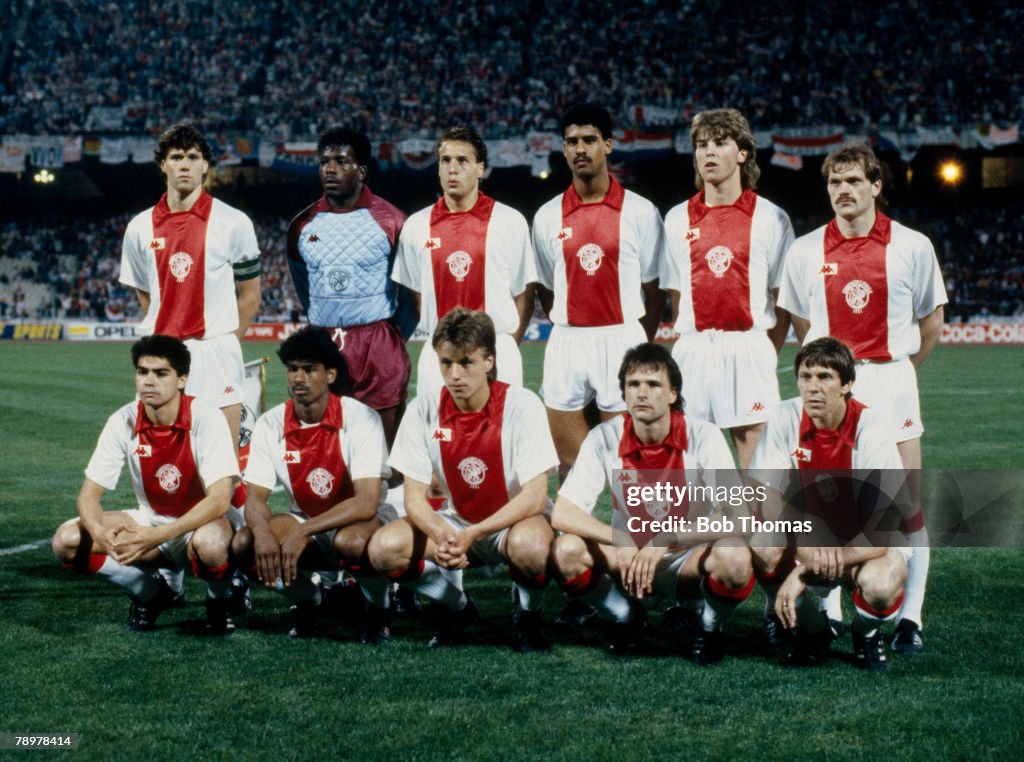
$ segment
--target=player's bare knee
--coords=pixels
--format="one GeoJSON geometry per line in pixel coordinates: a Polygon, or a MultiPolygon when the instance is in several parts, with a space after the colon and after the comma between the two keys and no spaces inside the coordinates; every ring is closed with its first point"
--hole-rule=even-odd
{"type": "Polygon", "coordinates": [[[717,581],[729,587],[742,587],[749,581],[753,571],[750,549],[745,545],[728,545],[716,544],[713,548],[707,564],[708,571],[717,581]]]}
{"type": "Polygon", "coordinates": [[[551,546],[551,552],[555,573],[562,579],[570,579],[582,573],[587,567],[586,559],[587,555],[586,543],[578,535],[566,534],[556,538],[551,546]]]}
{"type": "Polygon", "coordinates": [[[64,563],[69,563],[73,561],[82,539],[79,519],[71,519],[60,525],[56,531],[51,541],[51,549],[58,560],[64,563]]]}
{"type": "Polygon", "coordinates": [[[411,528],[400,526],[400,522],[395,522],[382,528],[373,535],[368,546],[368,553],[370,561],[375,570],[381,573],[387,573],[399,570],[407,567],[411,560],[411,528]]]}
{"type": "Polygon", "coordinates": [[[554,533],[544,519],[536,521],[528,520],[515,525],[510,530],[507,541],[507,553],[510,563],[530,574],[540,574],[546,569],[550,555],[554,533]]]}
{"type": "Polygon", "coordinates": [[[234,534],[231,540],[230,547],[232,556],[236,558],[243,558],[251,553],[253,546],[253,536],[252,531],[249,527],[245,526],[237,530],[234,534]]]}
{"type": "Polygon", "coordinates": [[[773,575],[778,568],[783,556],[784,549],[777,547],[763,547],[751,546],[750,549],[752,565],[758,574],[765,575],[773,575]]]}
{"type": "Polygon", "coordinates": [[[364,532],[347,532],[343,529],[334,536],[334,547],[341,561],[347,565],[358,564],[366,554],[369,543],[369,539],[364,532]]]}
{"type": "Polygon", "coordinates": [[[191,543],[192,549],[197,558],[205,565],[212,568],[222,566],[227,563],[232,539],[233,531],[230,525],[226,520],[220,519],[206,524],[196,529],[192,537],[191,543]]]}
{"type": "Polygon", "coordinates": [[[905,579],[905,574],[896,564],[892,564],[883,559],[879,559],[875,562],[866,564],[857,577],[857,583],[862,597],[872,607],[878,609],[886,609],[893,605],[898,598],[902,590],[905,579]]]}

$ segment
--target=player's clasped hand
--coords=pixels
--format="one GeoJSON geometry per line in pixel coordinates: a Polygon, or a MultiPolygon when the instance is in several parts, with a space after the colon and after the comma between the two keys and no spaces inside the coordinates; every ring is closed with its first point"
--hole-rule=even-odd
{"type": "Polygon", "coordinates": [[[438,546],[435,556],[437,563],[444,568],[451,569],[461,569],[469,567],[468,552],[474,540],[465,530],[457,533],[448,535],[438,546]]]}
{"type": "Polygon", "coordinates": [[[120,526],[113,534],[111,549],[114,560],[123,565],[128,565],[140,560],[145,553],[158,544],[152,538],[153,528],[136,525],[120,526]]]}
{"type": "Polygon", "coordinates": [[[637,599],[641,599],[647,594],[652,594],[657,564],[664,555],[664,548],[652,547],[645,547],[634,554],[626,572],[624,584],[628,593],[637,599]]]}

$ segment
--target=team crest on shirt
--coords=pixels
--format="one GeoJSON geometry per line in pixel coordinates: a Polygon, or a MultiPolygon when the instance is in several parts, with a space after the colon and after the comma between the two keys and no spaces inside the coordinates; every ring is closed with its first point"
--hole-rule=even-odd
{"type": "Polygon", "coordinates": [[[465,278],[469,273],[472,263],[472,259],[468,252],[460,250],[454,252],[447,257],[445,261],[452,276],[456,278],[457,282],[463,282],[465,278]]]}
{"type": "Polygon", "coordinates": [[[594,276],[596,272],[600,267],[604,256],[604,251],[599,245],[592,243],[583,245],[578,251],[577,256],[581,265],[586,272],[588,276],[594,276]]]}
{"type": "Polygon", "coordinates": [[[290,451],[285,451],[284,455],[282,459],[284,463],[289,464],[297,464],[301,462],[301,451],[295,450],[290,451]]]}
{"type": "Polygon", "coordinates": [[[848,305],[855,314],[860,314],[868,304],[872,291],[869,285],[865,282],[861,280],[853,280],[846,284],[842,290],[848,305]]]}
{"type": "Polygon", "coordinates": [[[150,445],[146,444],[139,444],[134,448],[134,453],[138,458],[147,457],[151,457],[152,453],[152,449],[150,445]]]}
{"type": "Polygon", "coordinates": [[[441,239],[436,237],[431,237],[433,238],[428,238],[423,247],[428,250],[432,250],[440,248],[441,244],[441,239]]]}
{"type": "Polygon", "coordinates": [[[331,288],[336,292],[342,292],[347,289],[351,281],[351,277],[348,271],[344,269],[333,269],[328,274],[327,280],[331,288]]]}
{"type": "Polygon", "coordinates": [[[326,469],[318,467],[311,471],[305,480],[313,492],[322,499],[326,499],[331,494],[334,484],[334,475],[326,469]]]}
{"type": "Polygon", "coordinates": [[[562,228],[556,236],[556,241],[563,241],[571,239],[573,235],[572,227],[566,227],[562,228]]]}
{"type": "Polygon", "coordinates": [[[821,498],[825,501],[830,503],[835,501],[839,492],[838,486],[834,478],[827,474],[819,474],[815,480],[815,486],[821,498]]]}
{"type": "Polygon", "coordinates": [[[193,259],[187,252],[176,252],[170,257],[169,264],[170,271],[174,278],[180,283],[184,282],[190,273],[193,265],[193,259]]]}
{"type": "Polygon", "coordinates": [[[181,485],[181,471],[173,464],[165,464],[156,471],[156,476],[160,487],[170,494],[176,493],[181,485]]]}
{"type": "Polygon", "coordinates": [[[712,248],[705,256],[709,268],[713,273],[716,278],[722,278],[731,265],[732,260],[734,255],[728,247],[719,245],[712,248]]]}
{"type": "Polygon", "coordinates": [[[694,242],[700,239],[700,228],[691,228],[687,230],[685,237],[686,242],[694,242]]]}
{"type": "Polygon", "coordinates": [[[487,468],[486,464],[480,459],[476,457],[470,456],[461,460],[458,466],[461,475],[465,482],[473,489],[479,488],[485,479],[487,468]]]}
{"type": "Polygon", "coordinates": [[[643,503],[645,511],[652,519],[657,520],[664,518],[669,513],[672,503],[668,501],[652,501],[643,503]]]}
{"type": "Polygon", "coordinates": [[[155,250],[161,250],[165,249],[165,237],[159,237],[157,238],[153,238],[149,246],[150,249],[155,250]]]}
{"type": "Polygon", "coordinates": [[[798,461],[807,463],[811,462],[812,452],[808,449],[798,447],[790,454],[798,461]]]}
{"type": "Polygon", "coordinates": [[[436,428],[432,436],[433,440],[441,442],[452,442],[452,432],[451,428],[444,428],[440,427],[436,428]]]}
{"type": "Polygon", "coordinates": [[[825,276],[838,275],[838,263],[824,263],[818,273],[825,276]]]}

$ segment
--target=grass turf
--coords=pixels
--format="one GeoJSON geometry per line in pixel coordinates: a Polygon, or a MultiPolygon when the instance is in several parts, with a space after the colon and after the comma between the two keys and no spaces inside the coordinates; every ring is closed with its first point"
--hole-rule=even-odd
{"type": "MultiPolygon", "coordinates": [[[[1024,740],[1024,666],[1020,633],[1024,628],[1024,554],[1017,550],[934,550],[927,608],[926,652],[918,657],[891,657],[891,673],[877,678],[851,669],[849,639],[834,646],[835,659],[817,671],[788,672],[760,645],[760,592],[738,610],[728,626],[730,655],[720,667],[701,670],[688,664],[677,645],[651,636],[638,657],[622,664],[608,659],[599,629],[567,634],[548,628],[556,648],[547,657],[525,658],[511,652],[507,578],[467,575],[467,586],[484,615],[464,648],[428,653],[429,628],[419,620],[396,621],[394,641],[382,650],[359,647],[345,621],[325,621],[321,637],[299,643],[288,639],[286,603],[272,592],[256,591],[257,612],[233,637],[219,641],[201,637],[202,585],[188,580],[189,609],[164,613],[156,632],[140,636],[124,631],[127,597],[108,584],[72,576],[57,565],[46,546],[0,557],[0,732],[75,732],[93,758],[427,759],[730,758],[869,758],[886,754],[912,758],[1004,756],[1024,740]]],[[[127,344],[1,344],[0,415],[4,456],[0,463],[0,550],[46,538],[61,521],[71,516],[83,469],[105,418],[133,394],[127,344]]],[[[931,468],[1020,468],[1021,370],[1024,352],[1007,347],[939,347],[919,378],[927,428],[923,459],[931,468]]],[[[528,386],[539,386],[542,344],[523,348],[528,386]]],[[[275,358],[268,366],[267,403],[284,399],[283,373],[275,358]]],[[[131,507],[131,492],[125,475],[108,508],[131,507]]],[[[780,365],[784,397],[794,393],[788,348],[780,365]]],[[[247,358],[272,353],[273,345],[247,345],[247,358]]],[[[546,610],[557,613],[562,596],[549,588],[546,610]]]]}

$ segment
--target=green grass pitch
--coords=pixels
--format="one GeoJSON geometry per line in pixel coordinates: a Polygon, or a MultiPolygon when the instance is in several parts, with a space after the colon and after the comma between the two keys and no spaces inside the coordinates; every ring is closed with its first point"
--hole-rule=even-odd
{"type": "MultiPolygon", "coordinates": [[[[8,549],[47,538],[61,521],[72,516],[83,469],[106,417],[134,393],[127,344],[0,344],[0,592],[0,733],[78,733],[80,759],[364,759],[905,758],[925,759],[1005,757],[1024,743],[1024,554],[1019,550],[935,550],[926,609],[926,653],[913,657],[892,657],[890,674],[876,678],[851,668],[849,640],[834,646],[835,659],[817,671],[789,672],[759,644],[760,592],[739,609],[727,628],[731,652],[722,666],[701,670],[688,663],[677,645],[651,637],[641,655],[621,664],[606,657],[601,632],[564,633],[548,628],[555,649],[545,658],[522,657],[510,650],[508,579],[467,574],[467,586],[484,614],[466,646],[439,653],[427,652],[428,630],[417,621],[398,620],[392,644],[377,650],[359,647],[345,621],[326,622],[322,637],[296,643],[288,638],[286,603],[278,595],[258,590],[255,615],[229,639],[201,638],[202,585],[188,580],[189,608],[163,614],[156,632],[142,636],[126,632],[127,596],[101,581],[73,577],[54,561],[47,545],[11,554],[8,549]]],[[[939,347],[919,377],[926,425],[923,460],[932,468],[1021,468],[1024,350],[1012,347],[939,347]]],[[[543,345],[524,347],[528,386],[539,387],[543,345]]],[[[268,366],[267,402],[284,399],[283,372],[275,357],[268,366]]],[[[130,488],[125,475],[108,508],[130,507],[130,488]]],[[[249,344],[246,356],[273,355],[274,344],[249,344]]],[[[562,596],[551,587],[546,611],[557,614],[562,596]]],[[[793,395],[792,373],[782,368],[784,396],[793,395]]]]}

